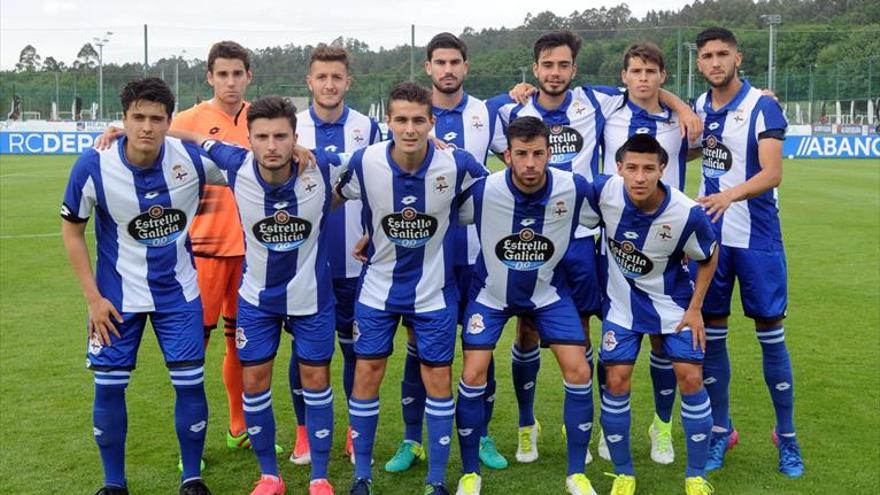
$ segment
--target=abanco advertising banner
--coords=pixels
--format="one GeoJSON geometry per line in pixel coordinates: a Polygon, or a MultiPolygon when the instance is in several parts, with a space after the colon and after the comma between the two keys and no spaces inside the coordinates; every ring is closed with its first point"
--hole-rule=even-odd
{"type": "Polygon", "coordinates": [[[96,138],[102,134],[98,132],[52,132],[2,131],[0,135],[0,154],[30,155],[35,154],[80,154],[85,150],[92,147],[96,138]]]}
{"type": "Polygon", "coordinates": [[[784,143],[783,152],[786,157],[791,158],[880,158],[880,134],[856,136],[852,135],[844,136],[787,136],[784,143]]]}

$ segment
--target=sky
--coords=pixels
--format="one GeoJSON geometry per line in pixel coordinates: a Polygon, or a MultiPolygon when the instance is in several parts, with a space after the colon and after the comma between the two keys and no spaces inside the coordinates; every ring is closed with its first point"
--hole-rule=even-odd
{"type": "MultiPolygon", "coordinates": [[[[584,9],[615,6],[624,0],[554,0],[550,5],[532,1],[503,0],[390,0],[374,1],[336,0],[332,3],[267,0],[174,0],[133,1],[129,0],[0,0],[0,70],[13,69],[22,48],[31,43],[44,60],[48,55],[70,66],[82,45],[96,37],[109,39],[103,49],[104,61],[109,63],[144,62],[143,25],[148,24],[148,56],[151,63],[161,58],[179,55],[186,59],[206,59],[209,46],[220,39],[232,39],[252,49],[293,43],[299,45],[329,42],[340,35],[361,40],[375,50],[410,43],[410,25],[415,25],[417,45],[423,45],[437,32],[448,31],[458,34],[467,26],[477,29],[519,26],[529,11],[535,15],[542,10],[551,10],[562,17],[584,9]]],[[[628,4],[635,17],[641,17],[649,10],[657,8],[657,2],[648,0],[627,0],[628,4]]],[[[685,0],[665,0],[661,6],[666,9],[677,9],[690,2],[685,0]]]]}

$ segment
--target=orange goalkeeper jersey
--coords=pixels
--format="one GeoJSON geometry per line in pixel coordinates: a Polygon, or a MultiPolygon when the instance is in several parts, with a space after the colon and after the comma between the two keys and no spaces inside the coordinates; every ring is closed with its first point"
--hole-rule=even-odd
{"type": "MultiPolygon", "coordinates": [[[[193,252],[195,256],[212,257],[244,256],[244,239],[239,217],[233,194],[227,186],[206,186],[196,215],[190,230],[193,252]]],[[[210,101],[199,104],[176,115],[172,121],[171,128],[192,131],[224,141],[249,148],[246,112],[250,103],[245,102],[235,116],[228,115],[210,101]]]]}

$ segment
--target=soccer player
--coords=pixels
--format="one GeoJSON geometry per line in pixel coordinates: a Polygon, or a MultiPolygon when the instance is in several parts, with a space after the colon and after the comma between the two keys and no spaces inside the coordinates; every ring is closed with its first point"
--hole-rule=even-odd
{"type": "Polygon", "coordinates": [[[661,181],[668,158],[667,153],[654,137],[637,133],[616,151],[619,177],[601,176],[594,184],[595,196],[605,229],[607,265],[607,301],[603,320],[600,356],[607,374],[606,388],[602,391],[600,419],[616,475],[610,492],[616,495],[635,494],[636,484],[630,448],[630,382],[643,334],[660,334],[664,352],[672,362],[681,394],[681,416],[687,444],[687,463],[685,489],[686,495],[709,495],[713,490],[704,477],[712,424],[710,400],[703,384],[701,365],[704,355],[706,337],[701,311],[705,294],[714,272],[718,257],[714,233],[708,217],[697,203],[661,181]],[[697,263],[697,272],[693,286],[683,262],[685,256],[697,263]]]}
{"type": "MultiPolygon", "coordinates": [[[[467,45],[451,33],[440,33],[430,40],[426,49],[425,71],[432,80],[432,103],[435,120],[433,132],[437,138],[468,152],[484,164],[490,150],[500,153],[507,147],[497,113],[490,111],[484,102],[466,93],[462,86],[468,72],[467,45]]],[[[412,329],[407,325],[408,340],[401,391],[402,414],[405,425],[405,436],[394,456],[384,465],[387,472],[407,471],[415,459],[425,459],[422,444],[422,424],[425,400],[425,388],[420,375],[420,364],[412,329]]],[[[472,269],[480,248],[475,227],[471,225],[455,227],[455,241],[454,270],[460,296],[458,320],[460,324],[467,301],[468,289],[472,276],[472,269]]],[[[497,450],[494,439],[488,435],[488,425],[491,419],[495,400],[494,360],[490,364],[485,405],[485,422],[480,438],[480,459],[488,468],[505,469],[509,463],[497,450]]]]}
{"type": "Polygon", "coordinates": [[[379,143],[358,151],[352,157],[348,173],[336,189],[341,199],[360,199],[363,204],[362,216],[369,242],[366,248],[367,262],[355,311],[354,335],[357,360],[353,392],[348,406],[356,461],[352,495],[370,494],[372,490],[371,460],[379,412],[379,389],[399,320],[404,315],[412,324],[427,395],[425,405],[428,466],[425,495],[446,494],[445,471],[448,461],[455,407],[451,391],[451,365],[454,354],[458,297],[453,271],[455,206],[465,190],[488,173],[469,153],[454,149],[436,150],[428,144],[433,121],[431,94],[413,83],[402,83],[394,88],[389,97],[387,121],[393,140],[388,143],[379,143]]]}
{"type": "Polygon", "coordinates": [[[491,175],[471,188],[471,194],[459,211],[462,223],[475,223],[483,249],[478,257],[463,335],[464,363],[459,388],[456,418],[463,465],[457,495],[475,495],[480,493],[482,483],[478,459],[479,435],[485,423],[483,417],[487,391],[487,376],[493,350],[508,319],[515,315],[528,316],[535,322],[543,342],[553,350],[563,375],[565,394],[563,414],[567,432],[568,466],[565,486],[568,493],[578,495],[596,495],[582,467],[592,430],[593,410],[591,371],[585,358],[586,341],[577,311],[559,264],[578,225],[595,227],[600,219],[588,200],[590,186],[584,178],[570,172],[546,168],[551,157],[549,128],[537,117],[522,117],[510,123],[507,129],[508,148],[504,155],[509,168],[491,175]]]}
{"type": "MultiPolygon", "coordinates": [[[[333,153],[352,152],[378,141],[381,137],[377,123],[353,109],[345,105],[345,96],[350,88],[349,55],[345,48],[320,45],[312,52],[306,82],[312,95],[312,105],[297,115],[297,140],[300,145],[333,153]]],[[[360,201],[350,201],[329,214],[325,223],[328,239],[328,251],[336,303],[336,331],[343,358],[343,383],[346,399],[350,399],[355,367],[352,332],[353,313],[358,281],[362,265],[350,256],[356,242],[363,234],[360,201]]],[[[296,464],[308,464],[311,459],[305,423],[305,406],[296,358],[294,353],[289,370],[295,415],[297,420],[296,441],[289,460],[296,464]]],[[[354,460],[349,426],[346,438],[345,452],[354,460]]]]}
{"type": "Polygon", "coordinates": [[[204,353],[202,307],[187,233],[206,183],[223,184],[223,176],[210,160],[203,160],[197,147],[166,137],[174,107],[174,96],[166,84],[156,77],[129,82],[120,93],[124,127],[129,137],[120,139],[110,150],[87,150],[73,166],[61,209],[63,241],[88,305],[88,367],[94,371],[95,391],[93,417],[94,433],[104,467],[104,486],[97,495],[122,495],[128,493],[125,474],[125,443],[128,424],[125,395],[147,318],[151,320],[176,393],[174,422],[182,455],[182,479],[180,495],[202,495],[210,493],[202,480],[200,462],[206,434],[208,409],[204,388],[204,353]],[[86,224],[93,211],[97,214],[95,230],[97,255],[95,273],[91,266],[85,238],[86,224]]]}
{"type": "MultiPolygon", "coordinates": [[[[549,32],[540,37],[533,46],[534,60],[533,73],[538,82],[538,91],[527,85],[519,85],[513,90],[525,99],[524,103],[518,103],[503,95],[490,100],[490,105],[500,105],[499,113],[504,125],[521,116],[534,116],[542,119],[550,128],[551,166],[572,171],[592,181],[599,172],[599,150],[606,116],[623,103],[623,95],[618,89],[583,86],[570,89],[577,71],[576,59],[582,40],[569,30],[549,32]]],[[[520,412],[517,458],[518,462],[532,462],[538,458],[537,441],[539,427],[534,417],[535,385],[540,364],[538,335],[527,319],[520,319],[517,340],[512,350],[514,387],[520,412]]],[[[589,319],[591,315],[599,316],[601,311],[601,293],[597,273],[595,235],[598,231],[579,227],[563,261],[568,275],[567,283],[572,287],[572,295],[579,312],[587,343],[587,358],[592,369],[593,359],[589,336],[589,319]]],[[[699,120],[685,103],[667,92],[662,92],[662,100],[682,117],[681,128],[698,134],[699,120]]]]}
{"type": "Polygon", "coordinates": [[[793,383],[792,368],[785,342],[784,320],[787,306],[786,262],[778,213],[777,188],[782,178],[782,143],[787,123],[777,102],[740,79],[736,72],[743,60],[734,34],[727,29],[717,27],[704,30],[697,37],[697,66],[712,88],[696,100],[695,106],[704,123],[702,146],[702,179],[698,201],[712,217],[721,248],[718,269],[707,294],[704,309],[708,339],[705,366],[706,383],[712,402],[714,424],[708,470],[722,467],[728,441],[732,429],[729,416],[730,365],[726,347],[731,296],[735,278],[739,281],[743,309],[746,316],[754,320],[757,336],[762,348],[764,377],[777,416],[773,437],[778,442],[780,472],[792,477],[802,476],[804,468],[793,420],[793,383]]]}
{"type": "MultiPolygon", "coordinates": [[[[647,41],[630,45],[624,54],[621,78],[626,88],[626,101],[609,114],[606,119],[603,134],[603,173],[609,175],[617,174],[616,152],[632,135],[643,134],[654,136],[669,156],[669,162],[664,168],[662,183],[679,190],[684,190],[685,170],[688,154],[687,140],[681,136],[679,125],[680,117],[660,101],[660,90],[666,79],[666,73],[663,52],[654,44],[647,41]]],[[[663,351],[662,338],[656,334],[651,334],[650,373],[653,385],[655,408],[655,415],[648,432],[651,442],[650,459],[662,464],[670,464],[675,460],[671,432],[672,425],[671,418],[675,397],[676,380],[672,363],[663,351]]],[[[600,373],[599,385],[604,389],[604,374],[600,373]]],[[[600,455],[607,454],[607,449],[599,448],[600,455]]]]}
{"type": "MultiPolygon", "coordinates": [[[[191,229],[191,235],[204,313],[204,340],[206,344],[222,313],[224,322],[225,352],[223,362],[223,381],[226,389],[229,412],[229,425],[226,434],[227,448],[250,448],[242,407],[242,369],[236,351],[235,336],[238,290],[240,284],[244,254],[244,243],[242,229],[236,227],[240,222],[232,194],[226,186],[207,186],[191,229]]],[[[249,104],[244,99],[247,88],[252,79],[249,52],[234,41],[221,41],[212,46],[208,54],[207,81],[214,91],[213,98],[177,114],[170,129],[196,132],[213,138],[245,147],[249,146],[246,114],[249,104]]]]}

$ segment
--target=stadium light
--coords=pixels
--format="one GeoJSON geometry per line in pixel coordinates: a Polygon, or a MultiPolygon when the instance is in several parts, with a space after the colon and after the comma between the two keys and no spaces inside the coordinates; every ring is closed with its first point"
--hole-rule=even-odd
{"type": "Polygon", "coordinates": [[[526,74],[527,66],[520,66],[518,67],[521,72],[521,82],[524,83],[526,82],[526,74]]]}
{"type": "Polygon", "coordinates": [[[109,39],[114,33],[108,30],[102,37],[93,37],[94,44],[99,47],[98,74],[98,91],[99,95],[98,100],[98,121],[103,117],[103,47],[109,43],[109,39]]]}
{"type": "Polygon", "coordinates": [[[694,86],[693,79],[694,73],[693,75],[694,54],[697,47],[695,43],[691,42],[683,43],[684,47],[688,49],[688,72],[687,93],[687,97],[689,101],[693,99],[693,94],[694,86]]]}
{"type": "Polygon", "coordinates": [[[761,17],[769,27],[769,45],[768,68],[768,79],[767,86],[771,91],[775,89],[775,26],[781,24],[782,20],[782,16],[777,14],[772,15],[762,15],[761,17]]]}

